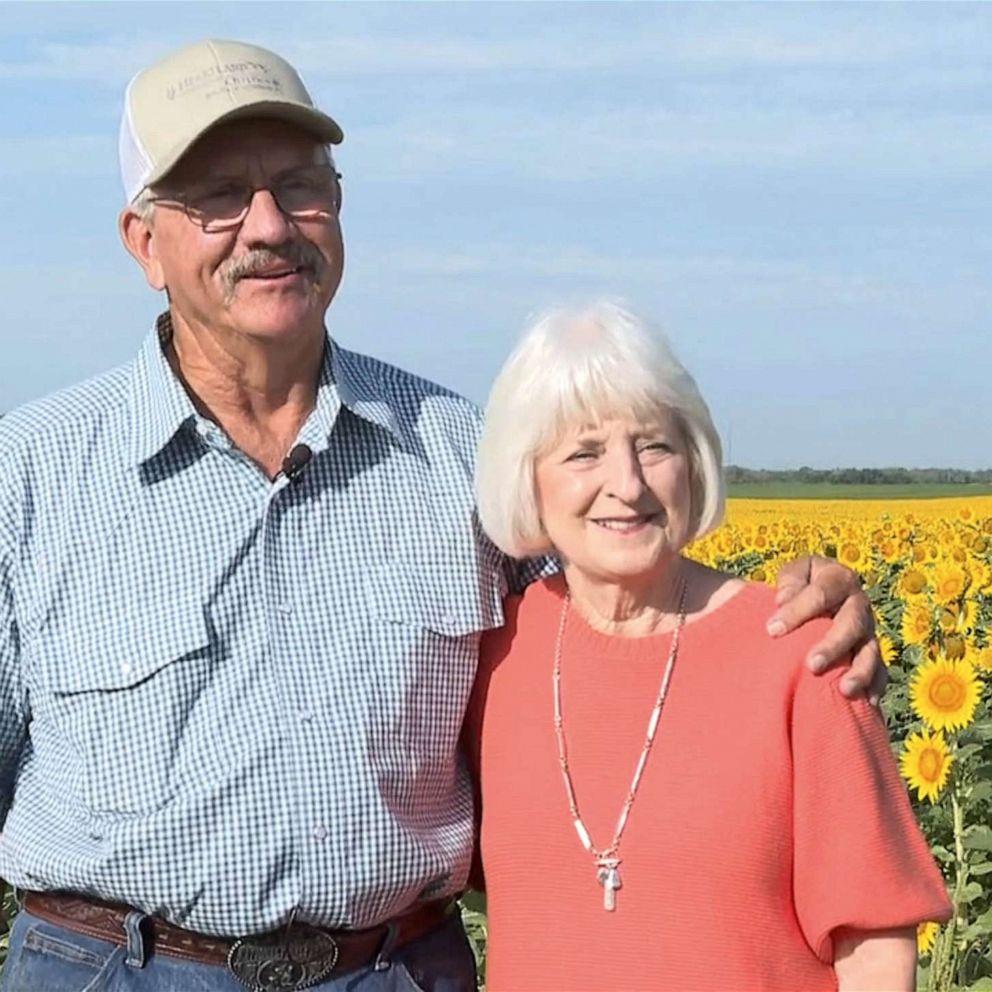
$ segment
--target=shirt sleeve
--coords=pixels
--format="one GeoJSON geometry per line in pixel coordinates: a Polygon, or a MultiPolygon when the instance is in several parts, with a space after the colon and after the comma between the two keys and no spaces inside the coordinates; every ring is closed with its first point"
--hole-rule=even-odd
{"type": "Polygon", "coordinates": [[[557,559],[550,556],[536,558],[518,559],[506,558],[508,588],[511,594],[521,595],[529,584],[557,573],[561,567],[557,559]]]}
{"type": "Polygon", "coordinates": [[[793,884],[797,917],[807,942],[822,961],[833,962],[833,934],[839,927],[865,931],[912,926],[924,921],[948,920],[952,909],[943,879],[916,821],[904,785],[898,773],[881,716],[862,698],[850,700],[841,695],[838,684],[846,669],[817,677],[803,669],[798,678],[792,713],[794,849],[793,884]]]}
{"type": "Polygon", "coordinates": [[[3,475],[6,470],[0,464],[0,825],[4,821],[11,802],[14,778],[26,737],[26,719],[20,665],[20,643],[14,608],[14,565],[16,558],[16,546],[14,532],[15,509],[11,489],[3,475]]]}
{"type": "Polygon", "coordinates": [[[469,886],[481,892],[485,892],[485,882],[479,851],[478,837],[481,824],[481,757],[485,706],[490,683],[495,670],[508,653],[513,640],[520,601],[520,596],[508,596],[504,603],[505,623],[503,627],[484,632],[480,646],[478,667],[472,694],[465,715],[461,738],[462,749],[473,785],[475,807],[476,839],[472,865],[469,877],[469,886]]]}

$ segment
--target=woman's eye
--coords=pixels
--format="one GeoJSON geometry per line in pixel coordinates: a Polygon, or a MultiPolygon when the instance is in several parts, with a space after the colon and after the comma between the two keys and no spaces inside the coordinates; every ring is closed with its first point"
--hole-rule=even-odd
{"type": "Polygon", "coordinates": [[[595,452],[589,449],[582,449],[573,453],[568,457],[567,461],[586,461],[594,459],[596,455],[595,452]]]}
{"type": "Polygon", "coordinates": [[[655,453],[661,452],[670,453],[673,449],[666,441],[652,441],[642,445],[639,450],[642,452],[648,452],[655,453]]]}

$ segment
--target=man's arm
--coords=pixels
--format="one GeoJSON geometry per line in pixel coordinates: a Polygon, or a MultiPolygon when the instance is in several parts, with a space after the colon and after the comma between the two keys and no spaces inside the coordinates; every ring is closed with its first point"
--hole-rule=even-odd
{"type": "Polygon", "coordinates": [[[812,671],[819,674],[842,662],[851,661],[851,670],[839,683],[843,694],[852,698],[865,693],[873,706],[877,706],[885,688],[888,678],[874,634],[874,621],[868,599],[862,590],[856,574],[838,563],[818,556],[805,556],[783,566],[778,577],[777,610],[767,623],[770,636],[781,636],[815,617],[833,616],[833,624],[825,637],[811,648],[805,661],[812,671]]]}
{"type": "Polygon", "coordinates": [[[510,594],[522,594],[525,588],[530,584],[560,571],[560,565],[556,558],[549,556],[519,560],[504,557],[507,586],[510,594]]]}
{"type": "MultiPolygon", "coordinates": [[[[13,781],[26,738],[27,726],[20,665],[20,639],[15,617],[14,576],[17,551],[15,535],[15,504],[11,494],[10,477],[4,477],[4,466],[0,463],[0,829],[6,817],[12,797],[13,781]]],[[[3,893],[0,887],[0,900],[3,893]]]]}

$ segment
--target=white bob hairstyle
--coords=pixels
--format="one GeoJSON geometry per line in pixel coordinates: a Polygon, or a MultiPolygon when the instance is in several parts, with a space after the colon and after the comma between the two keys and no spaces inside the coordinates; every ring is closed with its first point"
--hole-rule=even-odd
{"type": "Polygon", "coordinates": [[[570,431],[587,424],[623,416],[650,423],[665,409],[676,416],[689,455],[691,487],[691,541],[714,529],[722,520],[725,501],[721,443],[707,406],[694,380],[661,336],[649,331],[637,317],[614,303],[603,301],[581,309],[560,308],[547,312],[531,324],[497,376],[490,393],[476,471],[476,495],[481,525],[492,541],[509,556],[523,558],[553,552],[540,520],[535,489],[535,461],[570,431]]]}

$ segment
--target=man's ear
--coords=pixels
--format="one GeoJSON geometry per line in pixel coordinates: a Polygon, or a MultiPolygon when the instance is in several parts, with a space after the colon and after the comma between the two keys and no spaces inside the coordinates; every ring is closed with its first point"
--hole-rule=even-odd
{"type": "Polygon", "coordinates": [[[156,254],[155,234],[151,222],[142,217],[129,205],[121,212],[118,224],[120,236],[125,248],[137,262],[144,272],[146,280],[153,289],[161,291],[166,288],[164,272],[156,254]]]}

